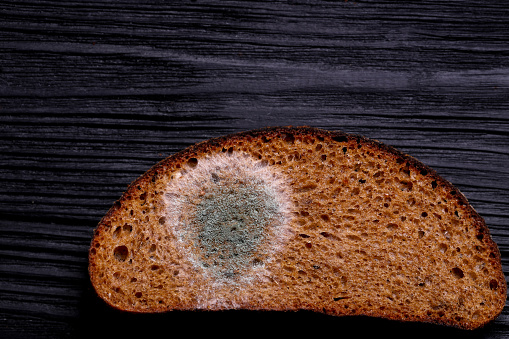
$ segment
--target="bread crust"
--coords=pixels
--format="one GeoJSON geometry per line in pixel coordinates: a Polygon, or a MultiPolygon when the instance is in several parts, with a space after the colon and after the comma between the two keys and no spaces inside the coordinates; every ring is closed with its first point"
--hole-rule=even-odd
{"type": "MultiPolygon", "coordinates": [[[[488,228],[484,220],[474,209],[462,193],[448,181],[441,177],[435,170],[393,147],[375,140],[364,137],[360,135],[345,133],[341,131],[330,131],[306,126],[298,127],[289,126],[287,127],[269,127],[232,134],[211,139],[198,143],[170,156],[156,164],[144,174],[129,185],[126,191],[113,205],[101,220],[95,230],[89,253],[89,273],[93,285],[97,292],[101,281],[98,277],[100,273],[95,263],[98,259],[95,250],[99,245],[101,234],[111,232],[111,221],[119,210],[131,201],[138,198],[141,192],[160,177],[164,176],[168,169],[178,164],[182,166],[191,158],[199,159],[214,151],[223,147],[228,144],[243,142],[249,144],[250,140],[269,139],[301,138],[311,137],[321,140],[331,140],[337,142],[339,146],[345,144],[355,147],[360,147],[378,151],[389,160],[401,163],[406,163],[411,170],[419,173],[433,181],[446,192],[445,199],[453,201],[462,208],[463,215],[471,221],[480,244],[490,253],[490,264],[493,271],[498,272],[498,276],[493,276],[500,298],[502,307],[492,313],[491,317],[480,322],[470,321],[459,322],[447,317],[443,319],[432,318],[418,314],[407,313],[404,320],[400,315],[375,309],[367,311],[359,308],[351,313],[339,312],[334,309],[317,308],[312,305],[306,305],[302,308],[333,315],[366,315],[395,320],[400,320],[426,322],[466,329],[471,329],[481,327],[494,319],[501,313],[506,296],[507,288],[504,276],[502,272],[501,255],[497,245],[492,239],[488,228]]],[[[144,309],[120,307],[102,296],[110,306],[127,311],[139,313],[144,312],[168,312],[168,308],[150,308],[144,309]]],[[[242,305],[242,309],[264,310],[256,305],[242,305]]],[[[287,308],[283,307],[271,307],[270,310],[295,310],[294,305],[287,308]]],[[[189,309],[188,305],[182,305],[181,309],[189,309]]],[[[179,309],[178,305],[171,309],[179,309]]]]}

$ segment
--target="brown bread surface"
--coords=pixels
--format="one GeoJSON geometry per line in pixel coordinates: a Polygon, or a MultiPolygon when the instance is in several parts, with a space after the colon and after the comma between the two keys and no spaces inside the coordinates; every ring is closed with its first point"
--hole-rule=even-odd
{"type": "Polygon", "coordinates": [[[506,300],[506,282],[502,271],[500,253],[484,222],[458,190],[427,166],[387,145],[355,135],[306,127],[276,127],[245,132],[209,140],[192,146],[161,161],[134,182],[103,218],[95,231],[89,254],[89,273],[96,293],[114,308],[132,312],[163,312],[173,310],[213,310],[236,309],[293,311],[310,310],[333,315],[365,315],[397,320],[429,322],[467,329],[478,328],[495,319],[501,312],[506,300]]]}

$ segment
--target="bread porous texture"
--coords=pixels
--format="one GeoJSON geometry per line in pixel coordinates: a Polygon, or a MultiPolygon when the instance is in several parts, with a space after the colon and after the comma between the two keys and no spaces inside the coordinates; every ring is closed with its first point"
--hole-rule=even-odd
{"type": "Polygon", "coordinates": [[[134,312],[163,312],[173,310],[224,309],[278,310],[283,311],[310,310],[338,316],[364,315],[404,321],[419,321],[470,329],[482,327],[500,314],[505,304],[507,287],[502,269],[500,253],[484,221],[457,188],[419,161],[389,146],[360,136],[306,127],[276,127],[245,132],[204,141],[175,154],[155,165],[134,182],[101,220],[93,237],[89,254],[89,270],[92,284],[100,297],[117,309],[134,312]]]}

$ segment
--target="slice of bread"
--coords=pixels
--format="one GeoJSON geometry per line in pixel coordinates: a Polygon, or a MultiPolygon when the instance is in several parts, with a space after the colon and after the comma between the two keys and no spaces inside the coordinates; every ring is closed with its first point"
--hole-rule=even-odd
{"type": "Polygon", "coordinates": [[[134,312],[161,312],[173,310],[213,310],[236,309],[261,310],[310,310],[333,315],[364,315],[404,321],[430,322],[468,329],[481,327],[499,315],[506,301],[506,284],[499,251],[484,222],[458,190],[427,166],[389,146],[360,136],[306,127],[277,127],[244,132],[201,142],[163,160],[134,182],[103,218],[96,229],[89,253],[89,271],[92,283],[98,295],[114,308],[134,312]]]}

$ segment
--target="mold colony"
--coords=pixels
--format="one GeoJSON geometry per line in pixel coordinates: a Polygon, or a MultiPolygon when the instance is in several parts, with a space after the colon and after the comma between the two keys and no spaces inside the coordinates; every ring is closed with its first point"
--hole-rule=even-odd
{"type": "Polygon", "coordinates": [[[168,187],[165,195],[168,225],[173,225],[175,235],[179,242],[181,251],[205,274],[213,277],[219,283],[237,283],[251,279],[262,272],[266,262],[271,260],[271,253],[281,247],[290,233],[287,224],[289,216],[284,182],[263,163],[245,154],[231,154],[217,153],[199,161],[193,158],[188,167],[177,174],[178,180],[172,181],[168,187]]]}

